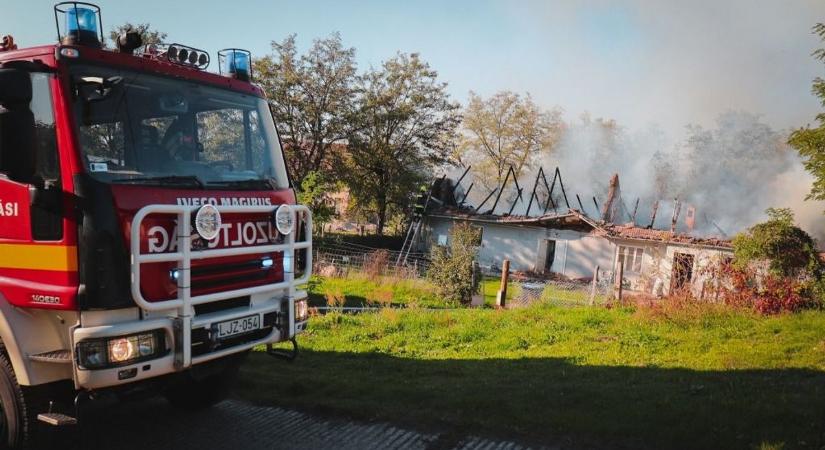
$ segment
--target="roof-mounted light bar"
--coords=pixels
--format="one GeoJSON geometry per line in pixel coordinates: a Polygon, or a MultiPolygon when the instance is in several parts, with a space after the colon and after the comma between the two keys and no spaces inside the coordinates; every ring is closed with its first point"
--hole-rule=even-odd
{"type": "Polygon", "coordinates": [[[175,43],[176,44],[152,44],[144,46],[142,50],[137,53],[143,56],[152,59],[166,60],[173,63],[203,70],[207,68],[210,62],[209,54],[206,51],[175,43]]]}
{"type": "Polygon", "coordinates": [[[249,81],[252,79],[251,64],[252,59],[251,54],[248,50],[231,48],[218,51],[219,63],[219,74],[244,81],[249,81]]]}

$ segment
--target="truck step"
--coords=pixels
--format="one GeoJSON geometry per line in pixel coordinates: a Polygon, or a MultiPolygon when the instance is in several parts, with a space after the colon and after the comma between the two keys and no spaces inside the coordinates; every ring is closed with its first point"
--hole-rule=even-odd
{"type": "Polygon", "coordinates": [[[68,350],[62,349],[29,355],[28,358],[33,361],[52,363],[64,363],[68,364],[71,363],[71,352],[68,350]]]}
{"type": "Polygon", "coordinates": [[[54,426],[68,426],[77,424],[77,419],[68,415],[60,413],[40,413],[37,417],[38,421],[54,426]]]}

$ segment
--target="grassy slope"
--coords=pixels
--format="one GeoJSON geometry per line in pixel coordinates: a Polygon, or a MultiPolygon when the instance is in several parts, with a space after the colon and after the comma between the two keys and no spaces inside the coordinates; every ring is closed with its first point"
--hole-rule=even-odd
{"type": "Polygon", "coordinates": [[[313,319],[310,332],[301,338],[302,356],[291,365],[257,354],[243,367],[238,395],[255,402],[329,411],[355,416],[528,439],[552,443],[568,437],[574,445],[718,448],[750,447],[783,442],[787,448],[825,446],[825,313],[815,312],[767,318],[737,313],[722,313],[697,316],[654,317],[629,310],[540,306],[516,311],[470,310],[449,311],[391,310],[354,316],[330,315],[313,319]]]}

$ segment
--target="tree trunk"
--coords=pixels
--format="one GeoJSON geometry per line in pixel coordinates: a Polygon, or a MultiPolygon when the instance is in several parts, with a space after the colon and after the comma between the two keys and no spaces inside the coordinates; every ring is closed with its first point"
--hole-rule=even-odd
{"type": "Polygon", "coordinates": [[[377,225],[376,230],[377,235],[383,236],[383,232],[386,220],[386,215],[387,205],[386,196],[383,192],[377,196],[378,210],[378,221],[377,225]]]}

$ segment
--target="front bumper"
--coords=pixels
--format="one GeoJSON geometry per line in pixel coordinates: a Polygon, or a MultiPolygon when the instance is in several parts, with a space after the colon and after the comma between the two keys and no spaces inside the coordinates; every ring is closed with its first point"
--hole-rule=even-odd
{"type": "Polygon", "coordinates": [[[98,326],[78,327],[73,330],[73,360],[76,388],[81,389],[96,389],[126,384],[186,370],[193,366],[252,349],[257,346],[290,340],[306,329],[307,319],[295,317],[295,302],[306,301],[307,295],[305,291],[296,291],[293,297],[277,296],[265,301],[253,303],[249,306],[194,316],[189,320],[191,340],[190,365],[183,365],[183,324],[187,322],[179,318],[158,318],[143,320],[132,320],[98,326]],[[77,343],[91,339],[111,338],[161,329],[165,335],[166,351],[156,358],[110,368],[94,369],[83,368],[78,360],[77,343]],[[258,331],[219,341],[214,336],[214,330],[217,323],[244,317],[259,314],[262,326],[258,331]]]}

